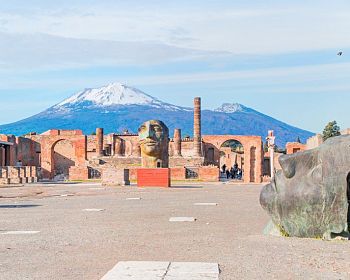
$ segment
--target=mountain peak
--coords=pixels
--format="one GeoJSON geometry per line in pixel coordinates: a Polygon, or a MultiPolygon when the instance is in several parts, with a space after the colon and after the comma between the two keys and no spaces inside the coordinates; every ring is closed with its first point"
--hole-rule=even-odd
{"type": "Polygon", "coordinates": [[[223,103],[221,106],[216,109],[214,109],[215,112],[232,113],[236,112],[240,112],[244,111],[244,106],[238,103],[223,103]]]}
{"type": "Polygon", "coordinates": [[[114,82],[102,87],[98,88],[89,88],[77,93],[66,99],[54,107],[68,106],[81,104],[84,103],[100,107],[103,106],[126,105],[159,105],[163,103],[161,101],[139,90],[121,83],[114,82]]]}

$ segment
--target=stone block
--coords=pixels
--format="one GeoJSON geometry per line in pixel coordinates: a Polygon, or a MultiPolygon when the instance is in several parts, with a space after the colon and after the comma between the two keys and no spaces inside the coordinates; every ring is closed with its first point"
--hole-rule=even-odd
{"type": "Polygon", "coordinates": [[[170,187],[171,183],[170,182],[170,168],[139,168],[141,169],[137,169],[137,183],[138,187],[170,187]]]}
{"type": "Polygon", "coordinates": [[[22,184],[22,179],[17,177],[18,178],[9,178],[9,184],[22,184]]]}
{"type": "Polygon", "coordinates": [[[32,167],[30,166],[26,166],[24,167],[25,169],[25,173],[27,178],[29,178],[33,176],[32,173],[32,167]]]}
{"type": "Polygon", "coordinates": [[[171,168],[171,180],[185,180],[186,178],[186,168],[184,167],[173,167],[175,168],[171,168]]]}
{"type": "Polygon", "coordinates": [[[130,185],[129,173],[129,169],[110,167],[102,169],[102,185],[107,186],[120,185],[124,186],[126,185],[130,185]]]}
{"type": "Polygon", "coordinates": [[[0,167],[0,178],[6,178],[4,179],[8,178],[8,168],[6,167],[0,167]]]}
{"type": "Polygon", "coordinates": [[[0,185],[6,185],[10,184],[10,179],[8,178],[0,178],[0,185]]]}
{"type": "Polygon", "coordinates": [[[89,178],[89,174],[88,167],[84,166],[71,166],[69,169],[69,180],[88,180],[89,178]]]}
{"type": "Polygon", "coordinates": [[[18,167],[19,173],[19,177],[24,178],[26,177],[26,168],[24,167],[18,167]]]}
{"type": "Polygon", "coordinates": [[[19,167],[9,166],[7,167],[8,171],[8,178],[13,179],[18,179],[20,176],[20,172],[19,167]]]}
{"type": "Polygon", "coordinates": [[[218,167],[200,167],[198,170],[198,176],[199,180],[206,181],[210,181],[215,182],[219,181],[220,177],[220,171],[218,167]]]}

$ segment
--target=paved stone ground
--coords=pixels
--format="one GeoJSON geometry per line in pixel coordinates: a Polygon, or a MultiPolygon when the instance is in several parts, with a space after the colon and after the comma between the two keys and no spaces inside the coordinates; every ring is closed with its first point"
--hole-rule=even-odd
{"type": "Polygon", "coordinates": [[[177,186],[170,189],[149,188],[140,190],[135,187],[115,188],[102,188],[97,184],[50,184],[28,187],[0,188],[0,233],[9,233],[0,235],[0,278],[4,280],[25,279],[100,279],[120,261],[147,261],[219,263],[221,271],[220,279],[350,279],[350,241],[336,241],[328,242],[320,240],[274,237],[261,234],[269,218],[261,208],[258,201],[261,185],[220,184],[177,186]],[[194,222],[169,222],[169,217],[193,217],[198,219],[194,222]],[[31,234],[8,234],[12,231],[40,232],[31,234]],[[196,206],[195,203],[218,203],[216,206],[196,206]],[[102,211],[82,211],[85,209],[105,209],[102,211]],[[142,198],[135,200],[127,200],[127,198],[142,198]]]}

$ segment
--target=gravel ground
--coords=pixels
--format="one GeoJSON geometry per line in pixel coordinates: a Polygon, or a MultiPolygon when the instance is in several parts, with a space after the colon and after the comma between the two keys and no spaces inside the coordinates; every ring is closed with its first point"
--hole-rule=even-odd
{"type": "Polygon", "coordinates": [[[0,233],[7,231],[41,231],[37,234],[19,235],[0,235],[0,280],[29,279],[99,279],[105,274],[119,261],[143,261],[214,262],[219,263],[221,271],[220,279],[350,279],[350,241],[331,241],[264,236],[262,232],[269,219],[258,203],[261,185],[218,184],[195,184],[184,186],[175,186],[169,189],[128,187],[104,188],[97,184],[50,184],[0,189],[0,233]],[[169,217],[194,217],[198,220],[194,222],[169,222],[169,217]],[[218,206],[206,205],[195,206],[194,203],[211,203],[218,203],[218,206]],[[104,209],[104,211],[82,211],[91,208],[104,209]],[[140,196],[142,200],[126,200],[140,196]],[[74,196],[60,196],[66,194],[74,194],[74,196]]]}

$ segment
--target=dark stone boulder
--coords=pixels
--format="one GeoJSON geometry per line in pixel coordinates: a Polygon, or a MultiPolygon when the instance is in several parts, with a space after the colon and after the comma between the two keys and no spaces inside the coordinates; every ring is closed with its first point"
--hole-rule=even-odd
{"type": "Polygon", "coordinates": [[[324,238],[329,239],[332,233],[341,233],[348,230],[348,224],[350,220],[348,206],[350,197],[350,135],[346,135],[330,138],[317,148],[289,155],[284,155],[279,158],[282,170],[277,171],[271,183],[263,187],[260,196],[260,203],[271,217],[274,224],[280,230],[283,235],[301,237],[324,238]]]}

